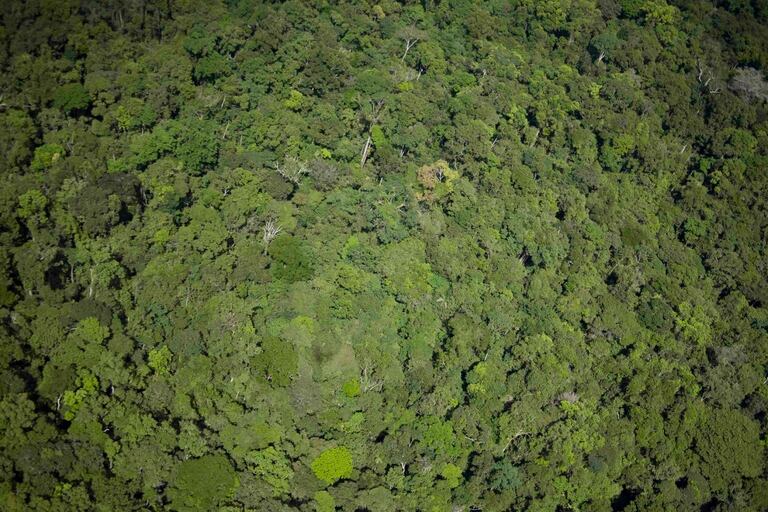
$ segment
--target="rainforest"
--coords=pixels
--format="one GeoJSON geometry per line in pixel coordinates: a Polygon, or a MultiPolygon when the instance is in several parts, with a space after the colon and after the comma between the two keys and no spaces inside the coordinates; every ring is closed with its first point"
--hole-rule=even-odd
{"type": "Polygon", "coordinates": [[[431,512],[642,512],[647,511],[762,512],[768,504],[768,0],[287,0],[5,0],[0,7],[0,509],[4,511],[431,512]]]}

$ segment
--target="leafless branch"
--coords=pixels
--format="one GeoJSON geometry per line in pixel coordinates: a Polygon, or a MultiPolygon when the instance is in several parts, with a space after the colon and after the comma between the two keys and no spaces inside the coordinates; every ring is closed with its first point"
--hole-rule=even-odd
{"type": "Polygon", "coordinates": [[[266,222],[263,228],[263,234],[262,239],[265,247],[264,250],[264,254],[266,255],[268,247],[272,240],[274,240],[282,230],[280,226],[276,224],[274,220],[270,218],[266,222]]]}
{"type": "Polygon", "coordinates": [[[282,166],[280,164],[276,164],[276,170],[283,178],[297,185],[300,181],[302,176],[309,173],[309,170],[305,163],[300,161],[297,158],[289,157],[282,166]]]}

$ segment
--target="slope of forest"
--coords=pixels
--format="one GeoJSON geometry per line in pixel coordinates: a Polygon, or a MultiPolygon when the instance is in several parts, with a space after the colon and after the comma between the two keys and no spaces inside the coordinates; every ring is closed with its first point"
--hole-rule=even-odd
{"type": "Polygon", "coordinates": [[[483,511],[768,511],[768,81],[768,4],[763,0],[570,0],[263,2],[244,0],[5,0],[0,12],[0,509],[11,511],[483,511]]]}

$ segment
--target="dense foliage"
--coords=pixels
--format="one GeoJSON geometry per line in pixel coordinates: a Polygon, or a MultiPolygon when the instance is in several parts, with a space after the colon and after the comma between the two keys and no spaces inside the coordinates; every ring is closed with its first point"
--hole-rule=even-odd
{"type": "Polygon", "coordinates": [[[445,511],[768,510],[768,106],[768,4],[761,0],[456,0],[257,3],[249,0],[7,0],[0,6],[0,429],[0,510],[445,511]]]}

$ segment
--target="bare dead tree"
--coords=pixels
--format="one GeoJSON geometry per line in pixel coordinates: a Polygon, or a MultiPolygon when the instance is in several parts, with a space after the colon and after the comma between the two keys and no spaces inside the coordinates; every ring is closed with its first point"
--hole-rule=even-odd
{"type": "Polygon", "coordinates": [[[92,297],[94,293],[95,277],[93,268],[89,268],[90,279],[90,283],[88,289],[88,297],[90,298],[92,297]]]}
{"type": "Polygon", "coordinates": [[[405,45],[403,54],[400,61],[404,61],[408,53],[418,42],[426,37],[426,33],[425,32],[414,27],[405,27],[398,34],[400,38],[404,40],[405,45]]]}
{"type": "Polygon", "coordinates": [[[361,153],[361,168],[363,168],[365,164],[368,157],[370,146],[372,140],[370,135],[368,135],[365,144],[361,153]]]}
{"type": "Polygon", "coordinates": [[[262,238],[264,245],[264,255],[266,255],[269,244],[278,236],[282,229],[274,220],[270,218],[266,222],[263,228],[263,234],[262,238]]]}
{"type": "Polygon", "coordinates": [[[371,100],[371,115],[369,118],[367,129],[367,138],[361,153],[361,169],[363,168],[369,156],[372,139],[371,135],[371,131],[373,127],[378,121],[382,113],[384,105],[384,99],[375,101],[371,100]]]}
{"type": "Polygon", "coordinates": [[[363,392],[373,391],[374,390],[381,391],[384,381],[381,379],[374,378],[373,373],[373,369],[367,363],[363,369],[359,380],[363,392]]]}
{"type": "Polygon", "coordinates": [[[514,435],[510,437],[501,452],[502,456],[503,455],[512,443],[518,438],[531,435],[531,432],[528,432],[519,430],[519,431],[514,434],[514,435]]]}
{"type": "Polygon", "coordinates": [[[579,399],[579,395],[574,391],[567,391],[562,393],[557,397],[558,401],[565,401],[571,403],[576,403],[579,399]]]}
{"type": "Polygon", "coordinates": [[[288,157],[283,165],[276,164],[276,170],[283,178],[297,185],[300,181],[302,176],[309,173],[309,169],[304,162],[301,161],[294,157],[288,157]]]}
{"type": "Polygon", "coordinates": [[[406,39],[406,43],[405,50],[401,58],[404,61],[405,58],[410,49],[418,43],[419,39],[406,39]]]}
{"type": "Polygon", "coordinates": [[[762,74],[759,70],[749,67],[737,69],[733,77],[728,85],[729,89],[735,92],[747,100],[761,100],[768,101],[768,81],[765,80],[762,74]]]}
{"type": "Polygon", "coordinates": [[[373,101],[375,100],[370,100],[371,108],[371,113],[369,125],[369,129],[377,123],[382,113],[383,109],[385,103],[383,99],[373,101]]]}
{"type": "Polygon", "coordinates": [[[530,147],[534,147],[540,135],[540,129],[537,129],[532,141],[530,144],[530,147]]]}
{"type": "Polygon", "coordinates": [[[698,72],[697,79],[704,89],[710,94],[716,94],[721,92],[721,87],[710,86],[710,84],[715,77],[711,70],[706,69],[701,63],[701,61],[697,58],[697,62],[698,72]]]}

